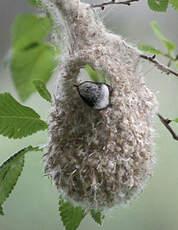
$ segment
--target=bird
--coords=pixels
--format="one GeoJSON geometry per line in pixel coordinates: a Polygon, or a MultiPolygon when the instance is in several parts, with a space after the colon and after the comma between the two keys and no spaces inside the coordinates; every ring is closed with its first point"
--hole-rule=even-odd
{"type": "Polygon", "coordinates": [[[93,109],[98,110],[102,110],[107,108],[110,106],[111,106],[110,100],[112,91],[112,87],[111,86],[107,84],[102,82],[85,81],[79,84],[80,85],[74,84],[75,88],[76,87],[79,94],[83,101],[89,106],[93,109]]]}

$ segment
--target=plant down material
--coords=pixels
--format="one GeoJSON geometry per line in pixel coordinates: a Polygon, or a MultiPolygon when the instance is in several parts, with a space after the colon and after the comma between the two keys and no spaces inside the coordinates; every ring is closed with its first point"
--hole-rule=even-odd
{"type": "Polygon", "coordinates": [[[154,155],[153,130],[152,124],[154,115],[157,110],[157,103],[154,95],[146,86],[144,82],[143,75],[139,68],[139,51],[129,45],[120,37],[107,32],[103,25],[96,17],[93,11],[88,5],[76,0],[55,0],[53,6],[46,1],[43,6],[54,15],[53,12],[60,11],[66,23],[68,33],[68,46],[70,50],[69,54],[64,50],[64,57],[60,64],[56,74],[58,75],[57,90],[53,102],[52,109],[50,114],[49,135],[48,152],[44,155],[45,167],[45,171],[51,178],[59,191],[62,191],[69,200],[76,202],[85,207],[94,209],[110,207],[128,202],[138,193],[142,190],[146,180],[150,177],[155,159],[154,155]],[[76,89],[73,85],[79,83],[78,76],[81,67],[89,63],[93,68],[105,71],[111,83],[113,90],[111,100],[112,107],[108,107],[106,110],[98,111],[94,110],[86,105],[80,97],[76,89]]]}

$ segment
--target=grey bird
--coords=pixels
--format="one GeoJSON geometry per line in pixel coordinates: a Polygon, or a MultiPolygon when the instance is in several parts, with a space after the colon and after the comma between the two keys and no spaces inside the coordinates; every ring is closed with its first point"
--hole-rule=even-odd
{"type": "Polygon", "coordinates": [[[96,110],[101,110],[105,109],[109,106],[111,106],[110,99],[112,91],[112,89],[110,85],[100,82],[85,81],[76,86],[76,84],[73,86],[77,87],[78,92],[80,96],[87,105],[96,110]]]}

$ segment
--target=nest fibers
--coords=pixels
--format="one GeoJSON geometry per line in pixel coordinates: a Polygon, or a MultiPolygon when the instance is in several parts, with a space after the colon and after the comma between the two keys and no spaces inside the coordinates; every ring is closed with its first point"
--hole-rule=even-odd
{"type": "Polygon", "coordinates": [[[57,90],[50,115],[48,152],[44,155],[45,165],[45,171],[52,179],[59,191],[64,193],[67,198],[85,207],[94,209],[111,207],[117,204],[127,203],[132,198],[143,189],[146,180],[150,177],[154,161],[152,120],[157,109],[157,103],[154,95],[145,85],[142,74],[138,68],[139,57],[138,52],[119,37],[107,32],[101,23],[97,23],[92,10],[83,3],[77,9],[81,16],[76,19],[74,5],[69,10],[69,5],[76,1],[72,1],[68,5],[68,9],[62,13],[67,21],[67,14],[75,18],[76,22],[70,28],[70,17],[68,24],[75,42],[74,46],[78,53],[79,57],[79,61],[75,61],[70,57],[65,57],[65,60],[60,63],[58,74],[58,85],[57,90]],[[106,72],[110,80],[113,90],[111,98],[112,107],[106,109],[101,111],[94,110],[85,104],[79,95],[76,89],[73,85],[78,83],[78,75],[80,70],[81,60],[86,63],[90,63],[95,69],[101,69],[106,72]]]}

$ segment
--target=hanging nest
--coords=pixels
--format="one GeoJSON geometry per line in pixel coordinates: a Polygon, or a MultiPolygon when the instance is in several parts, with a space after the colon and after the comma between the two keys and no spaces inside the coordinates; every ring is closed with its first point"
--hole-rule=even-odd
{"type": "Polygon", "coordinates": [[[98,23],[93,15],[93,11],[84,4],[81,4],[79,10],[80,14],[73,30],[79,45],[76,45],[77,49],[77,58],[71,55],[61,62],[57,73],[58,77],[57,90],[54,98],[50,115],[48,152],[44,155],[45,167],[45,173],[49,175],[60,192],[63,192],[68,199],[85,207],[94,209],[110,207],[128,202],[137,194],[142,191],[143,186],[152,173],[153,165],[155,161],[154,153],[153,130],[153,118],[157,110],[157,102],[155,96],[146,86],[143,79],[143,75],[139,68],[139,55],[137,50],[126,44],[124,40],[119,37],[106,32],[105,28],[98,23]],[[105,71],[110,81],[113,90],[111,98],[112,107],[106,109],[101,111],[94,110],[85,104],[73,84],[79,83],[79,73],[82,66],[87,63],[92,65],[93,68],[105,71]]]}

